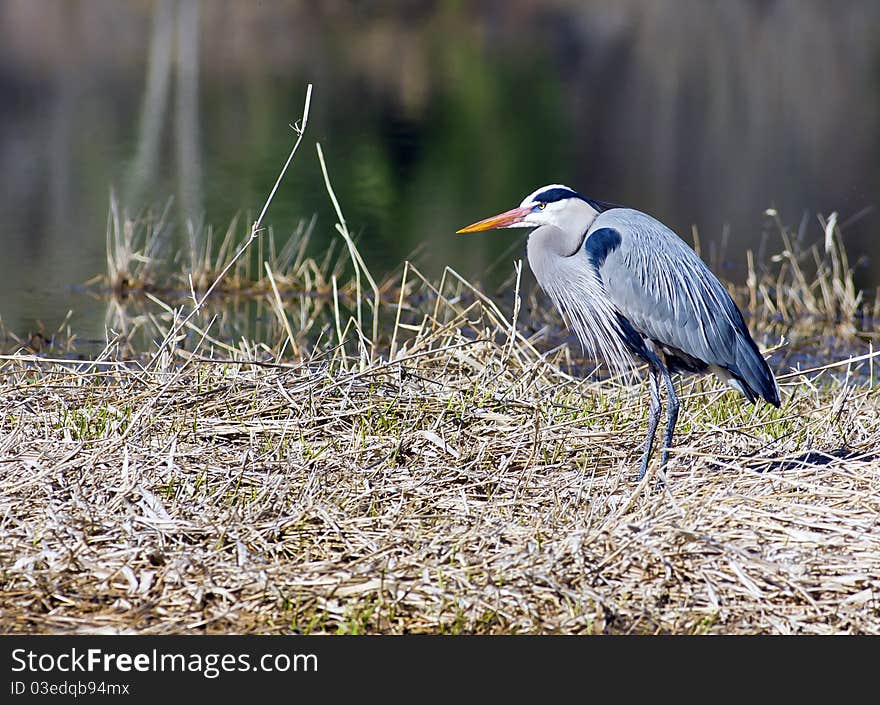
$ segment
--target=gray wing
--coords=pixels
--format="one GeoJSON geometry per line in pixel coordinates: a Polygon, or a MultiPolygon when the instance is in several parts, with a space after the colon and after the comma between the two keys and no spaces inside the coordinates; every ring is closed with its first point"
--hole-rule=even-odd
{"type": "Polygon", "coordinates": [[[773,376],[751,337],[740,312],[728,293],[695,252],[674,233],[660,222],[641,212],[628,209],[613,209],[600,214],[590,229],[583,248],[597,270],[612,303],[638,334],[654,342],[657,346],[684,353],[681,366],[689,370],[688,362],[697,361],[704,367],[714,365],[726,370],[747,387],[745,392],[750,399],[757,394],[778,405],[778,389],[773,376]]]}

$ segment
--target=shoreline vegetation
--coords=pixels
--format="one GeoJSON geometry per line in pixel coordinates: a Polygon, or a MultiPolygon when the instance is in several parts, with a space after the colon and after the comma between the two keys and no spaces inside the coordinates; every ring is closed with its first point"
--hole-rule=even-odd
{"type": "Polygon", "coordinates": [[[642,484],[634,483],[646,416],[640,380],[612,379],[579,354],[543,297],[522,287],[522,263],[512,269],[510,298],[500,301],[448,269],[432,282],[410,261],[383,281],[372,278],[349,232],[318,147],[325,183],[338,217],[339,247],[316,260],[307,252],[314,221],[305,221],[283,244],[261,226],[265,210],[239,247],[237,221],[218,239],[210,229],[190,230],[188,252],[167,256],[168,212],[131,218],[113,198],[108,219],[108,273],[90,283],[116,301],[105,349],[87,361],[64,357],[64,335],[0,356],[4,402],[0,440],[0,630],[17,633],[872,633],[880,632],[880,395],[876,382],[878,301],[856,290],[836,215],[820,222],[822,243],[807,248],[804,233],[789,233],[776,213],[782,251],[768,258],[750,255],[747,286],[734,292],[781,382],[783,407],[753,406],[708,378],[679,380],[683,408],[664,488],[656,486],[656,458],[642,484]],[[224,314],[211,304],[234,293],[257,300],[266,325],[262,337],[231,339],[222,335],[224,314]],[[152,343],[145,350],[134,347],[136,334],[152,343]]]}

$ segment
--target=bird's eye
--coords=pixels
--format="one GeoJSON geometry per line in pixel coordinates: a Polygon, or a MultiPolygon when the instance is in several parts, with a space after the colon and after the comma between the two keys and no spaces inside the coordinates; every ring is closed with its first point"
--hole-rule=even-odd
{"type": "Polygon", "coordinates": [[[544,210],[546,207],[546,203],[542,202],[539,202],[535,207],[536,210],[544,210]]]}

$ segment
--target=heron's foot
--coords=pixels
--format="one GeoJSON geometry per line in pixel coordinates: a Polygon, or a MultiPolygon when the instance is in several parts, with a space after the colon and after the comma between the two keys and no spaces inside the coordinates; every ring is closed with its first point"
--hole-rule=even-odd
{"type": "Polygon", "coordinates": [[[664,447],[662,451],[660,463],[661,469],[665,469],[668,463],[669,451],[669,447],[664,447]]]}
{"type": "MultiPolygon", "coordinates": [[[[658,474],[657,489],[662,489],[665,485],[666,476],[665,471],[668,464],[668,459],[669,453],[668,449],[664,449],[661,456],[658,474]]],[[[648,465],[650,458],[650,453],[645,453],[643,456],[640,465],[640,469],[636,481],[639,482],[643,480],[647,472],[648,465]]]]}

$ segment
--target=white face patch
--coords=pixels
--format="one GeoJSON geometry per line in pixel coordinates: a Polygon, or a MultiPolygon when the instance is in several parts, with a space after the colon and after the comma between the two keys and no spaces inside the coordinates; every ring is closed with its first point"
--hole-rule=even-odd
{"type": "MultiPolygon", "coordinates": [[[[577,196],[549,202],[536,201],[524,202],[522,208],[538,206],[543,203],[543,208],[533,210],[526,215],[522,224],[528,226],[553,225],[571,236],[580,237],[585,233],[599,213],[588,203],[577,196]]],[[[546,191],[547,187],[537,192],[546,191]]]]}

